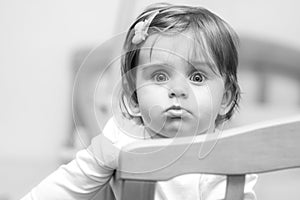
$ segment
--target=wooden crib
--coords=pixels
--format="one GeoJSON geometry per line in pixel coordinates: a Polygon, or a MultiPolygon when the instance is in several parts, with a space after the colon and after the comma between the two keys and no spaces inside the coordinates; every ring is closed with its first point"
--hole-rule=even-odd
{"type": "Polygon", "coordinates": [[[176,176],[192,173],[203,173],[223,175],[227,176],[226,200],[240,200],[244,199],[245,174],[257,174],[300,167],[300,115],[297,116],[234,129],[225,131],[218,135],[211,137],[199,136],[192,138],[163,139],[138,142],[121,151],[120,158],[120,166],[116,175],[122,186],[121,194],[118,194],[122,200],[130,200],[135,199],[154,200],[155,182],[167,180],[176,176]],[[211,150],[205,156],[199,157],[199,149],[204,146],[212,146],[211,150]]]}

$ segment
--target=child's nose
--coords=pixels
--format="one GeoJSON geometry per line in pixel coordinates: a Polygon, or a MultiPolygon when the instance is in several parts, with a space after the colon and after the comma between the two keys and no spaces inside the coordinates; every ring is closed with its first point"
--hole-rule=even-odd
{"type": "Polygon", "coordinates": [[[180,85],[178,85],[174,87],[171,87],[169,90],[169,98],[187,98],[188,96],[188,90],[184,84],[180,85]]]}

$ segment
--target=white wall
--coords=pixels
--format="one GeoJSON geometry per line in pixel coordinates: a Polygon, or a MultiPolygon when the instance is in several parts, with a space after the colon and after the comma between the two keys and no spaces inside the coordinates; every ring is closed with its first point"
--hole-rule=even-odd
{"type": "Polygon", "coordinates": [[[47,1],[33,0],[22,1],[14,0],[0,1],[0,79],[1,102],[0,107],[0,132],[1,136],[0,145],[0,156],[35,156],[42,157],[54,155],[61,144],[61,141],[69,130],[71,102],[71,69],[70,62],[72,50],[83,45],[95,45],[99,43],[111,34],[114,25],[117,0],[107,1],[104,7],[103,2],[95,0],[82,1],[66,0],[47,1]]]}

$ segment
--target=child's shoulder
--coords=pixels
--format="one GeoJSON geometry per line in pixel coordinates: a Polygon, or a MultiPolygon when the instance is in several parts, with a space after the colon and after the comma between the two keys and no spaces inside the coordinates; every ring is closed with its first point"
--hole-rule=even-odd
{"type": "Polygon", "coordinates": [[[139,125],[138,125],[130,120],[119,118],[121,119],[119,119],[115,117],[111,117],[106,124],[103,130],[102,134],[107,138],[114,144],[119,147],[122,147],[130,143],[138,140],[145,139],[145,130],[143,126],[139,125]]]}

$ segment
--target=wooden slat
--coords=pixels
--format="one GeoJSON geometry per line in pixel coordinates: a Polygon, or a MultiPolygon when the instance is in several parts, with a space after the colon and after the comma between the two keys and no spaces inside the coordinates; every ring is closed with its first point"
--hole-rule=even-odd
{"type": "Polygon", "coordinates": [[[135,200],[133,199],[142,200],[154,200],[155,188],[155,182],[149,181],[145,182],[141,181],[123,180],[122,182],[122,186],[121,191],[122,189],[121,196],[121,200],[135,200]]]}
{"type": "Polygon", "coordinates": [[[227,176],[227,180],[226,193],[225,200],[243,200],[244,198],[244,193],[245,179],[245,175],[230,175],[232,176],[227,176]]]}
{"type": "Polygon", "coordinates": [[[161,139],[157,140],[141,141],[121,151],[120,160],[120,168],[118,169],[117,176],[122,179],[145,180],[167,180],[176,176],[188,173],[202,173],[226,175],[234,175],[256,173],[260,173],[289,168],[300,167],[300,115],[288,120],[278,121],[237,129],[225,131],[221,136],[217,136],[210,135],[210,137],[200,136],[193,138],[161,139]],[[200,147],[212,147],[211,151],[204,157],[199,159],[199,155],[200,147]]]}

